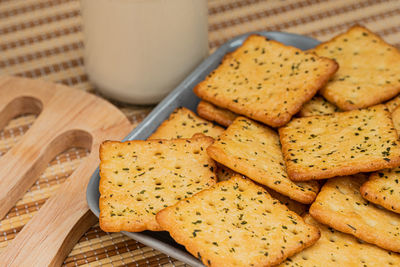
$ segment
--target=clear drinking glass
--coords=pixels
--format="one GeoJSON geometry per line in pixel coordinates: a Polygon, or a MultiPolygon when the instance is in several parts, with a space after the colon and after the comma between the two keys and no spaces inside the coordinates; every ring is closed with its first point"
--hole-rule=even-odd
{"type": "Polygon", "coordinates": [[[137,104],[150,104],[158,102],[184,79],[208,54],[208,41],[207,0],[81,0],[81,7],[83,20],[85,68],[90,80],[97,88],[104,95],[120,101],[137,104]]]}

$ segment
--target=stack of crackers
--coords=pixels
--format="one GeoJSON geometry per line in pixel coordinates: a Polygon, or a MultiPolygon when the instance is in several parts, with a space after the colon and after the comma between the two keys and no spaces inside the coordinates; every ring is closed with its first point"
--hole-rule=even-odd
{"type": "Polygon", "coordinates": [[[308,51],[303,51],[257,35],[252,35],[235,51],[226,55],[219,66],[193,89],[202,100],[197,107],[197,114],[183,107],[174,111],[146,141],[138,140],[124,142],[106,141],[101,145],[100,186],[100,227],[106,231],[168,231],[173,238],[207,266],[400,266],[400,236],[400,144],[397,130],[400,125],[400,68],[400,52],[370,31],[360,26],[354,26],[344,33],[308,51]]]}

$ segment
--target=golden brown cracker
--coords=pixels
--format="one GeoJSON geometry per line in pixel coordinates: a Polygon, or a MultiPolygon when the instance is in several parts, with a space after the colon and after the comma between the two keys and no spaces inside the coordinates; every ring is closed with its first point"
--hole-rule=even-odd
{"type": "Polygon", "coordinates": [[[210,156],[218,162],[241,174],[245,175],[251,179],[295,200],[304,204],[312,203],[315,198],[319,188],[318,183],[314,181],[302,183],[296,183],[290,180],[287,175],[282,154],[278,136],[276,132],[266,126],[262,125],[244,117],[238,117],[218,139],[207,150],[210,156]]]}
{"type": "Polygon", "coordinates": [[[179,243],[185,246],[190,253],[197,257],[207,266],[269,266],[280,263],[286,258],[300,251],[316,242],[319,237],[318,229],[305,223],[301,217],[274,199],[261,187],[256,185],[252,182],[239,176],[235,176],[229,180],[218,183],[214,186],[159,212],[156,217],[159,224],[179,243]]]}
{"type": "Polygon", "coordinates": [[[397,132],[394,128],[390,113],[383,104],[366,109],[335,113],[331,115],[306,117],[293,120],[285,126],[279,129],[281,143],[287,169],[290,179],[297,181],[303,181],[328,178],[339,176],[355,174],[361,172],[369,172],[387,168],[395,167],[400,165],[400,149],[397,132]]]}
{"type": "Polygon", "coordinates": [[[392,169],[385,169],[374,173],[370,176],[368,181],[361,186],[360,190],[363,197],[371,202],[379,205],[387,209],[400,214],[400,167],[392,169]]]}
{"type": "MultiPolygon", "coordinates": [[[[285,205],[291,210],[295,212],[300,215],[307,211],[308,210],[308,206],[291,199],[290,198],[275,191],[265,186],[259,184],[257,185],[263,186],[264,189],[274,198],[280,201],[280,203],[285,205]]],[[[228,180],[233,177],[240,174],[236,172],[221,164],[217,163],[217,177],[219,182],[228,180]]]]}
{"type": "Polygon", "coordinates": [[[223,165],[219,163],[216,163],[217,167],[217,174],[218,182],[223,181],[229,180],[232,177],[238,174],[234,171],[223,165]]]}
{"type": "Polygon", "coordinates": [[[335,61],[320,57],[280,43],[257,35],[250,35],[242,45],[228,57],[224,59],[217,69],[210,73],[203,82],[199,83],[193,91],[201,98],[218,106],[259,121],[274,127],[282,126],[289,121],[291,117],[299,111],[302,105],[313,97],[319,88],[323,87],[328,80],[336,71],[338,67],[335,61]]]}
{"type": "Polygon", "coordinates": [[[374,244],[382,248],[400,253],[400,216],[392,212],[377,207],[373,204],[362,198],[359,188],[367,179],[360,177],[343,176],[328,180],[322,188],[315,201],[310,208],[310,214],[318,221],[344,233],[350,234],[366,242],[374,244]]]}
{"type": "Polygon", "coordinates": [[[312,246],[289,258],[279,266],[282,267],[288,266],[293,267],[309,267],[322,266],[326,267],[347,266],[373,266],[377,267],[384,266],[400,266],[400,256],[396,253],[390,252],[373,245],[366,243],[362,243],[353,236],[337,231],[332,228],[317,222],[308,214],[304,216],[304,221],[308,224],[312,225],[320,229],[321,235],[320,239],[312,246]]]}
{"type": "Polygon", "coordinates": [[[203,119],[198,116],[193,112],[186,108],[182,107],[176,109],[171,113],[170,117],[161,124],[153,134],[148,137],[148,139],[167,139],[186,138],[190,138],[197,133],[201,133],[214,138],[219,136],[224,130],[223,128],[210,122],[203,119]]]}
{"type": "Polygon", "coordinates": [[[201,100],[203,101],[200,101],[197,107],[197,112],[199,116],[207,120],[216,122],[217,123],[223,126],[228,127],[234,120],[238,115],[226,109],[218,107],[206,101],[201,100]]]}
{"type": "Polygon", "coordinates": [[[271,196],[273,198],[277,200],[282,204],[283,204],[288,207],[288,209],[295,212],[300,215],[301,215],[307,211],[308,209],[308,205],[306,205],[291,199],[290,198],[275,191],[267,187],[264,187],[271,196]]]}
{"type": "Polygon", "coordinates": [[[161,230],[155,219],[156,213],[160,210],[192,195],[216,183],[215,162],[206,154],[206,149],[214,140],[210,137],[202,137],[204,138],[164,140],[150,140],[146,141],[138,140],[123,142],[107,141],[102,144],[100,150],[100,183],[99,190],[101,195],[99,203],[100,211],[100,226],[104,231],[111,232],[125,231],[136,232],[146,230],[152,230],[157,231],[161,230]]]}
{"type": "Polygon", "coordinates": [[[397,108],[392,112],[391,117],[392,115],[392,119],[394,126],[394,127],[399,134],[400,132],[400,108],[397,108]]]}
{"type": "Polygon", "coordinates": [[[333,77],[320,92],[325,98],[343,110],[350,110],[372,106],[378,104],[391,98],[400,93],[400,66],[398,63],[400,60],[400,51],[395,47],[388,44],[378,36],[364,27],[358,26],[354,26],[346,32],[335,37],[331,40],[317,46],[313,51],[320,56],[328,57],[337,61],[340,67],[333,77]]]}
{"type": "Polygon", "coordinates": [[[385,103],[388,108],[390,112],[393,112],[396,108],[400,106],[400,96],[398,96],[394,97],[394,98],[390,100],[385,103]]]}
{"type": "Polygon", "coordinates": [[[311,100],[304,104],[302,108],[299,112],[298,115],[301,117],[305,117],[319,115],[325,115],[340,111],[337,107],[326,100],[323,97],[319,96],[314,96],[311,100]]]}

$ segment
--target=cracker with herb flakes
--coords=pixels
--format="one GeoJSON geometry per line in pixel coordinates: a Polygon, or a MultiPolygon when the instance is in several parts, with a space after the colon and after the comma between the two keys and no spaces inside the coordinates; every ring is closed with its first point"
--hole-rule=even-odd
{"type": "Polygon", "coordinates": [[[399,134],[400,132],[400,108],[397,108],[392,112],[391,117],[392,115],[392,119],[394,126],[394,127],[399,134]]]}
{"type": "Polygon", "coordinates": [[[385,103],[388,108],[390,112],[392,112],[400,106],[400,97],[399,95],[390,100],[385,103]]]}
{"type": "Polygon", "coordinates": [[[200,83],[194,88],[194,92],[201,98],[218,106],[259,121],[274,127],[278,127],[287,123],[293,115],[299,111],[304,103],[311,99],[315,94],[329,79],[336,71],[338,67],[335,61],[302,51],[294,47],[284,45],[278,42],[256,35],[250,35],[242,45],[228,57],[224,58],[221,64],[200,83]]]}
{"type": "Polygon", "coordinates": [[[383,104],[366,109],[335,113],[331,115],[309,117],[294,119],[285,126],[279,129],[281,143],[287,169],[290,179],[297,181],[303,181],[328,178],[354,174],[361,172],[370,172],[386,168],[396,167],[400,165],[400,149],[397,132],[394,128],[390,113],[383,104]]]}
{"type": "Polygon", "coordinates": [[[269,266],[280,263],[286,258],[308,247],[317,241],[319,237],[318,229],[305,223],[301,217],[271,197],[266,190],[250,181],[239,176],[236,176],[227,181],[220,182],[216,185],[170,207],[162,210],[157,214],[156,219],[163,229],[168,231],[177,242],[185,246],[190,253],[196,256],[207,266],[269,266]]]}
{"type": "Polygon", "coordinates": [[[210,136],[214,138],[219,136],[224,130],[223,128],[210,122],[203,119],[198,116],[193,112],[185,107],[175,109],[171,116],[161,124],[153,134],[148,137],[148,139],[167,139],[186,138],[190,138],[197,133],[201,133],[205,135],[210,136]]]}
{"type": "Polygon", "coordinates": [[[379,205],[387,209],[400,214],[400,167],[392,169],[385,169],[377,172],[370,175],[369,180],[361,186],[360,190],[363,197],[371,202],[379,205]]]}
{"type": "Polygon", "coordinates": [[[326,100],[323,97],[319,96],[314,96],[311,100],[304,104],[302,108],[298,114],[301,117],[305,117],[319,115],[325,115],[340,111],[337,107],[326,100]]]}
{"type": "Polygon", "coordinates": [[[282,204],[286,206],[287,206],[288,209],[295,212],[300,215],[301,215],[307,211],[308,209],[308,205],[306,205],[291,199],[290,198],[275,191],[265,186],[262,187],[271,195],[271,197],[277,200],[282,204]]]}
{"type": "MultiPolygon", "coordinates": [[[[291,199],[290,198],[275,191],[267,187],[262,187],[274,198],[280,201],[281,204],[283,204],[293,211],[300,215],[307,211],[308,210],[308,206],[291,199]]],[[[236,172],[232,170],[221,164],[217,163],[217,177],[219,182],[228,180],[235,176],[239,175],[241,175],[236,172]]]]}
{"type": "Polygon", "coordinates": [[[109,232],[127,231],[134,232],[146,230],[160,231],[161,229],[155,219],[156,212],[211,186],[216,183],[215,162],[206,154],[206,148],[214,141],[210,136],[201,138],[164,140],[138,140],[123,142],[107,141],[102,144],[100,150],[100,184],[99,188],[100,194],[100,226],[102,230],[109,232]]]}
{"type": "Polygon", "coordinates": [[[293,267],[303,266],[301,267],[309,267],[322,266],[326,267],[347,266],[400,266],[400,256],[396,253],[390,252],[373,245],[366,243],[362,243],[353,236],[337,231],[332,228],[317,222],[308,214],[304,216],[304,221],[308,224],[312,225],[320,229],[321,235],[320,239],[312,246],[289,258],[279,266],[282,267],[288,266],[293,267]]]}
{"type": "Polygon", "coordinates": [[[360,193],[360,187],[367,179],[361,176],[345,176],[328,180],[322,188],[315,201],[310,208],[310,214],[318,221],[344,233],[350,234],[366,242],[374,244],[382,248],[400,253],[400,216],[390,211],[383,209],[377,207],[363,198],[360,193]]]}
{"type": "Polygon", "coordinates": [[[234,171],[223,165],[219,163],[217,163],[217,174],[218,182],[223,181],[229,180],[232,177],[238,174],[234,171]]]}
{"type": "Polygon", "coordinates": [[[346,32],[335,37],[331,40],[317,46],[313,51],[320,56],[331,58],[337,61],[340,67],[333,77],[320,92],[325,98],[343,110],[351,110],[360,108],[364,108],[378,104],[391,98],[400,93],[400,66],[398,63],[400,60],[400,51],[395,47],[388,44],[378,36],[364,27],[358,26],[354,26],[346,32]]]}
{"type": "Polygon", "coordinates": [[[306,204],[312,203],[318,193],[319,187],[317,181],[295,183],[289,179],[286,170],[277,133],[273,130],[266,126],[262,125],[244,117],[238,117],[218,139],[211,146],[207,148],[207,152],[213,159],[235,171],[244,175],[257,182],[270,188],[299,202],[306,204]]]}
{"type": "Polygon", "coordinates": [[[200,101],[197,107],[197,112],[199,116],[207,120],[216,122],[217,123],[223,126],[228,127],[235,119],[238,115],[226,109],[218,107],[206,101],[201,100],[203,101],[200,101]]]}

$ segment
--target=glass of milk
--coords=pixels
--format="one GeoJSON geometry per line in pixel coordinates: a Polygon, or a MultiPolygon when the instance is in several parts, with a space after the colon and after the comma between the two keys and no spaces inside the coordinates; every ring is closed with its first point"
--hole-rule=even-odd
{"type": "Polygon", "coordinates": [[[86,71],[90,80],[102,94],[108,97],[121,101],[136,104],[150,104],[157,103],[183,80],[208,54],[208,41],[207,0],[81,0],[81,6],[83,21],[84,45],[84,59],[86,71]]]}

